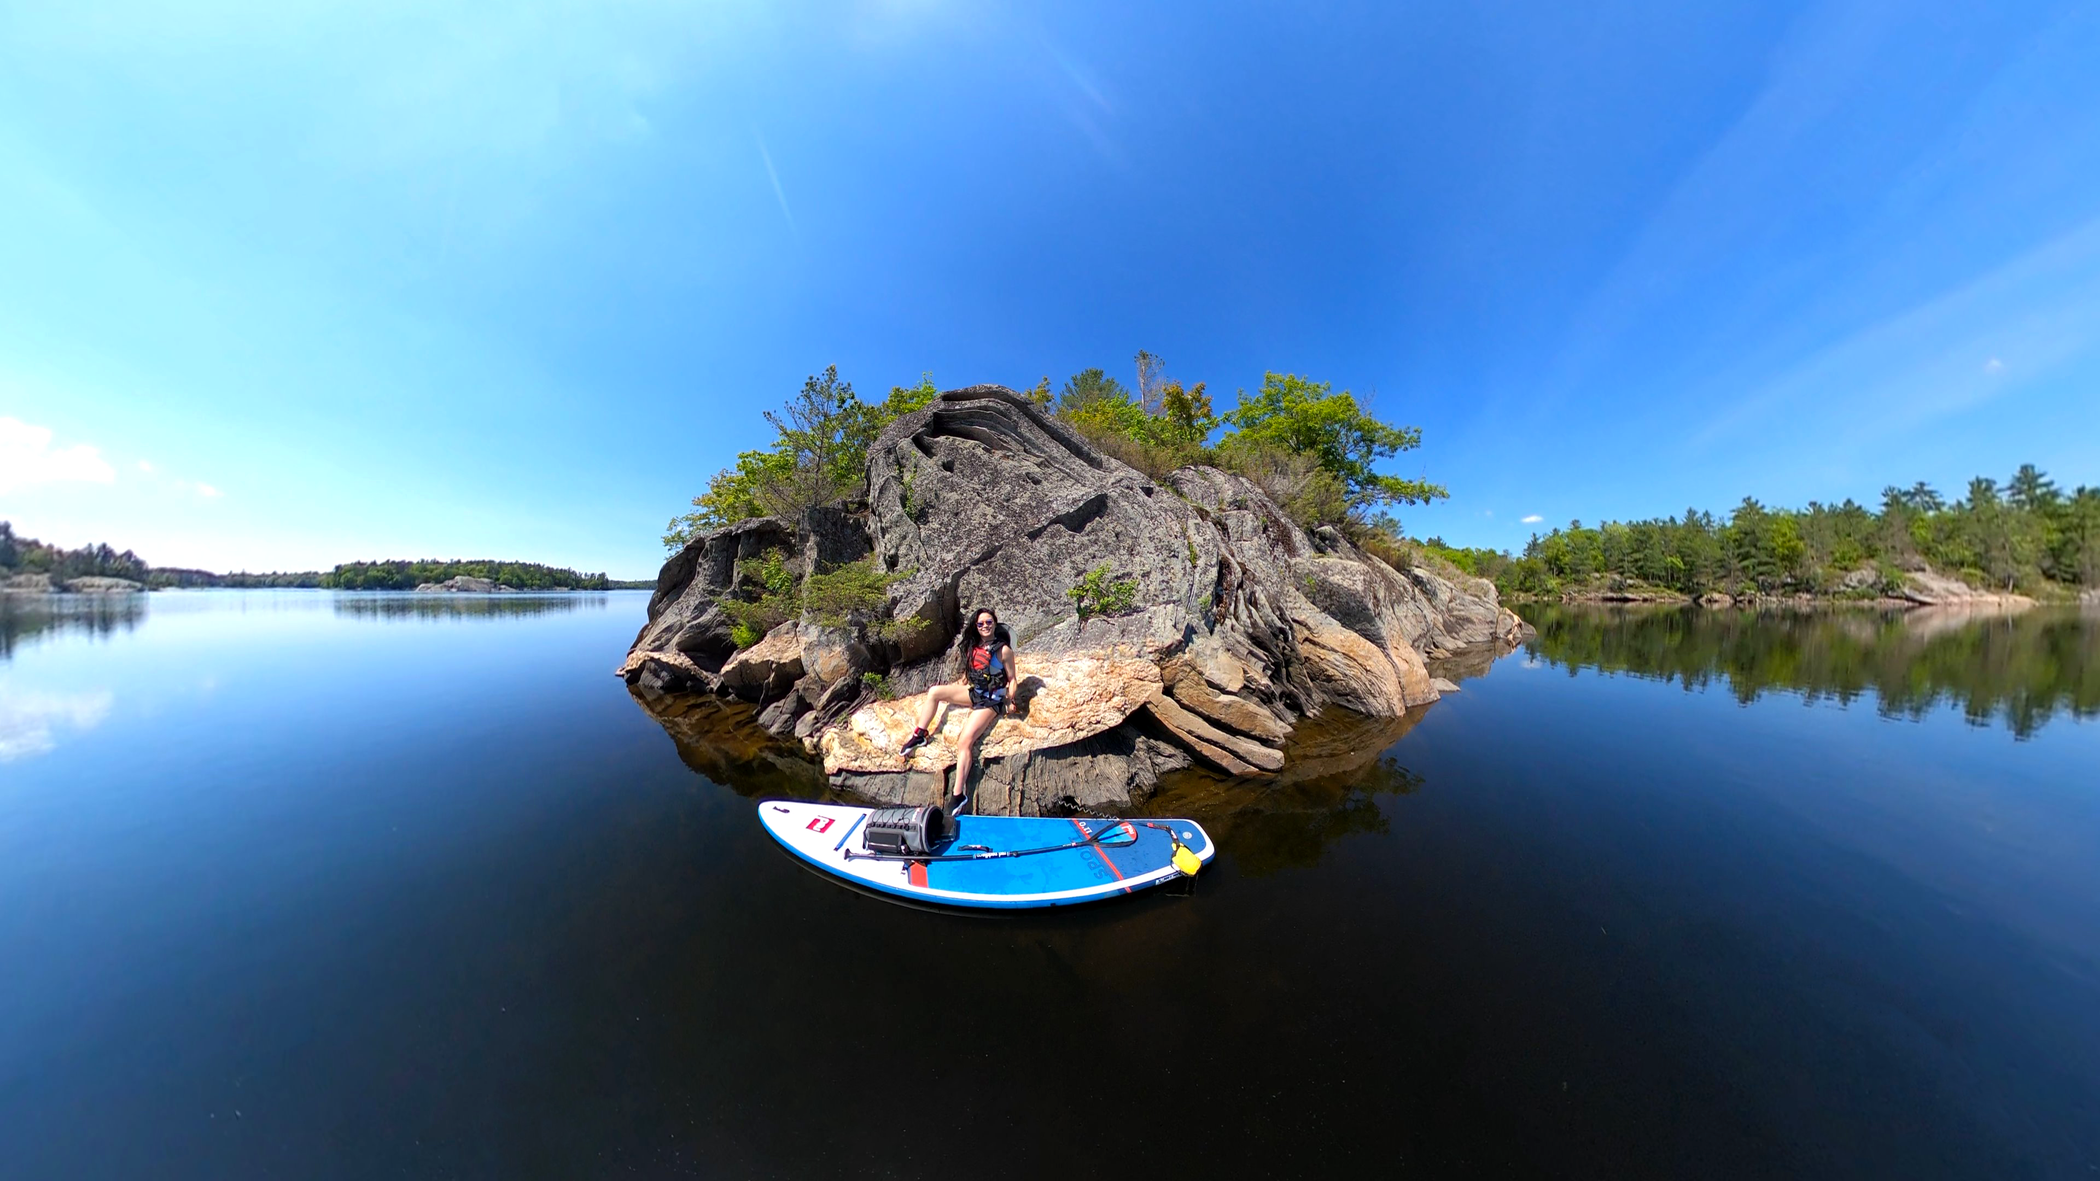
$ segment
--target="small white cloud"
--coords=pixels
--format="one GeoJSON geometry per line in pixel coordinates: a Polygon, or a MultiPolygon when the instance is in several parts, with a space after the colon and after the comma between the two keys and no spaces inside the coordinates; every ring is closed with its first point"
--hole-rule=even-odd
{"type": "Polygon", "coordinates": [[[1532,514],[1521,517],[1520,522],[1526,524],[1534,524],[1543,522],[1543,517],[1538,514],[1532,514]]]}
{"type": "Polygon", "coordinates": [[[215,499],[224,496],[222,491],[207,483],[200,482],[195,485],[195,489],[198,495],[206,499],[215,499]]]}
{"type": "Polygon", "coordinates": [[[98,448],[84,444],[52,449],[53,432],[48,428],[34,426],[10,417],[0,417],[0,492],[41,484],[63,482],[113,483],[115,471],[101,456],[98,448]]]}
{"type": "Polygon", "coordinates": [[[47,753],[57,747],[60,727],[82,732],[94,728],[108,716],[114,697],[107,689],[86,693],[64,694],[0,692],[0,763],[47,753]]]}
{"type": "Polygon", "coordinates": [[[1492,518],[1494,514],[1492,510],[1483,510],[1483,514],[1484,516],[1492,518]]]}
{"type": "Polygon", "coordinates": [[[1983,368],[1985,372],[1994,374],[2002,371],[2005,367],[2001,359],[1992,356],[1985,364],[1983,368]]]}
{"type": "Polygon", "coordinates": [[[154,471],[154,467],[150,462],[143,460],[138,460],[136,466],[140,472],[149,474],[154,471]]]}

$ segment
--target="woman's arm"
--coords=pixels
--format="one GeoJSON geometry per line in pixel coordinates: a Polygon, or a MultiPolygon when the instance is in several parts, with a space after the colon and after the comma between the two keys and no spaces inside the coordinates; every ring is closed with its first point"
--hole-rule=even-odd
{"type": "Polygon", "coordinates": [[[1016,663],[1010,646],[1001,646],[1001,660],[1006,676],[1007,699],[1006,712],[1010,714],[1017,713],[1018,703],[1018,681],[1016,663]]]}

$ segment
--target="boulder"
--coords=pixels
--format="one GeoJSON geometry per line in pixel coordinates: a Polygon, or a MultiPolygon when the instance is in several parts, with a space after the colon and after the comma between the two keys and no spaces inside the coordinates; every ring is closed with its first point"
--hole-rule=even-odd
{"type": "Polygon", "coordinates": [[[0,578],[0,592],[18,594],[50,594],[54,589],[52,581],[47,573],[20,573],[0,578]]]}
{"type": "Polygon", "coordinates": [[[792,621],[777,626],[752,647],[736,652],[722,665],[717,678],[720,689],[754,701],[773,701],[783,696],[804,674],[803,643],[799,624],[792,621]]]}
{"type": "Polygon", "coordinates": [[[991,606],[1014,635],[1021,713],[998,720],[981,745],[977,790],[982,810],[1027,813],[1061,802],[1120,805],[1145,797],[1163,771],[1195,760],[1231,775],[1258,778],[1279,772],[1295,721],[1334,705],[1374,717],[1395,717],[1438,696],[1423,658],[1512,641],[1526,630],[1485,581],[1389,567],[1327,528],[1310,537],[1249,481],[1211,467],[1188,467],[1157,481],[1109,457],[1012,390],[985,385],[952,391],[890,424],[869,448],[865,505],[747,521],[695,539],[665,564],[622,674],[646,705],[691,691],[731,694],[756,703],[763,727],[800,738],[819,755],[834,786],[874,800],[935,800],[955,755],[963,711],[943,710],[931,741],[906,760],[896,754],[930,685],[955,680],[951,654],[967,610],[991,606]],[[723,601],[757,598],[751,564],[776,551],[802,575],[868,557],[893,577],[883,609],[840,629],[791,620],[739,653],[723,601]],[[1095,572],[1108,601],[1074,598],[1095,572]]]}
{"type": "Polygon", "coordinates": [[[2018,594],[1977,589],[1958,579],[1949,577],[1926,569],[1906,573],[1901,587],[1895,591],[1895,597],[1922,606],[2024,607],[2034,605],[2031,598],[2018,594]]]}
{"type": "Polygon", "coordinates": [[[513,590],[508,587],[500,587],[493,580],[471,576],[460,575],[440,582],[418,584],[414,589],[416,593],[493,593],[499,590],[513,590]]]}
{"type": "Polygon", "coordinates": [[[737,649],[731,634],[733,622],[719,602],[747,578],[747,566],[775,550],[786,552],[798,550],[795,526],[776,518],[756,518],[694,539],[663,565],[647,610],[647,620],[630,649],[630,659],[618,670],[633,686],[648,666],[633,659],[638,654],[677,654],[687,666],[711,676],[718,673],[737,649]]]}

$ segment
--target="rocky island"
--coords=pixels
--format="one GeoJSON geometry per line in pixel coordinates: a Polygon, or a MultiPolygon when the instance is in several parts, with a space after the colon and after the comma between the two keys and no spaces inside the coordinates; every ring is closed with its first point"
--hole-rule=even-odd
{"type": "Polygon", "coordinates": [[[1021,716],[1002,719],[984,740],[974,789],[980,811],[1034,816],[1062,804],[1120,807],[1149,796],[1164,773],[1196,763],[1232,777],[1265,777],[1284,770],[1286,741],[1302,720],[1333,710],[1390,719],[1440,696],[1426,660],[1508,648],[1528,630],[1486,580],[1420,567],[1397,570],[1330,527],[1301,528],[1252,481],[1210,466],[1186,466],[1156,479],[1110,456],[1023,395],[996,385],[952,390],[890,423],[868,448],[861,496],[845,505],[806,509],[798,519],[752,518],[694,537],[663,565],[641,630],[618,671],[639,701],[669,725],[698,697],[734,697],[758,706],[752,724],[801,743],[838,789],[879,802],[933,801],[954,761],[959,711],[950,711],[934,740],[905,760],[896,754],[924,689],[954,676],[948,662],[966,610],[989,605],[1014,633],[1021,716]],[[792,589],[798,611],[753,635],[751,604],[792,589]]]}

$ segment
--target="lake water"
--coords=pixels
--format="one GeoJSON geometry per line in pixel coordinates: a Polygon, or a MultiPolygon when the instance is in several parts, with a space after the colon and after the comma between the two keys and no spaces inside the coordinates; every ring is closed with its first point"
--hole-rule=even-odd
{"type": "Polygon", "coordinates": [[[1263,792],[1187,776],[1154,804],[1204,816],[1224,850],[1187,897],[1149,896],[1066,913],[981,920],[917,912],[846,891],[798,868],[760,832],[749,793],[810,788],[794,759],[703,710],[663,728],[610,675],[642,619],[646,594],[441,599],[289,592],[161,593],[139,603],[0,604],[0,1177],[17,1178],[1149,1175],[1329,1175],[1346,1168],[1425,1175],[2093,1177],[2100,1167],[2100,619],[2042,612],[2006,621],[1539,611],[1540,640],[1472,674],[1448,700],[1392,724],[1308,724],[1292,775],[1263,792]]]}

